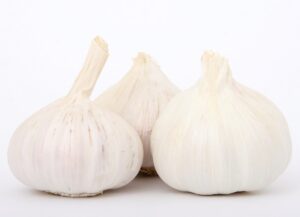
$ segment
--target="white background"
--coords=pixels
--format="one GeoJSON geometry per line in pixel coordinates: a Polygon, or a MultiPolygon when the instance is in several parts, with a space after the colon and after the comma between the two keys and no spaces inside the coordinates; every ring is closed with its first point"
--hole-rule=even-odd
{"type": "Polygon", "coordinates": [[[82,1],[0,0],[0,176],[0,216],[135,216],[273,216],[300,216],[300,171],[300,113],[300,3],[296,0],[218,1],[135,0],[117,1],[86,0],[82,1]],[[91,40],[99,33],[109,44],[110,56],[93,94],[93,97],[118,80],[128,71],[134,57],[138,51],[148,52],[159,62],[163,70],[173,82],[183,89],[193,85],[201,75],[200,57],[205,49],[214,49],[229,58],[235,79],[264,94],[275,102],[285,115],[289,125],[293,142],[293,157],[287,170],[277,181],[263,191],[225,196],[199,196],[174,191],[157,178],[138,178],[129,185],[119,190],[106,192],[103,196],[86,199],[70,199],[37,192],[22,185],[13,177],[8,168],[6,154],[9,140],[14,130],[22,121],[39,108],[66,94],[80,69],[91,40]]]}

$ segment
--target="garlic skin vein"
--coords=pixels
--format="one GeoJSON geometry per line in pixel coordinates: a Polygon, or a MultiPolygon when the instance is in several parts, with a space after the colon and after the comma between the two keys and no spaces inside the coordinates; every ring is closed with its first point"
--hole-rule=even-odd
{"type": "Polygon", "coordinates": [[[84,65],[77,79],[68,95],[52,103],[31,116],[17,129],[11,139],[8,154],[9,165],[14,175],[24,184],[39,190],[70,197],[83,197],[99,194],[108,189],[118,188],[127,184],[137,175],[143,159],[142,145],[139,136],[131,126],[119,116],[109,111],[97,107],[89,98],[93,88],[108,56],[107,45],[100,37],[96,37],[92,42],[84,65]]]}
{"type": "Polygon", "coordinates": [[[158,64],[147,54],[143,53],[139,53],[135,59],[132,67],[126,75],[118,82],[110,88],[102,93],[95,101],[95,103],[112,111],[117,113],[121,116],[133,126],[140,136],[143,144],[144,152],[144,158],[141,172],[150,175],[154,174],[153,162],[150,147],[150,138],[153,126],[159,115],[163,110],[171,98],[179,92],[179,90],[176,86],[172,84],[161,70],[158,64]]]}
{"type": "Polygon", "coordinates": [[[156,170],[165,183],[178,190],[204,195],[219,194],[228,194],[241,191],[254,191],[262,189],[275,180],[287,167],[291,154],[291,142],[287,124],[283,116],[273,103],[260,94],[240,84],[233,79],[229,65],[225,58],[213,52],[205,52],[202,58],[203,78],[193,87],[179,94],[172,99],[158,119],[153,129],[151,140],[151,145],[154,163],[156,170]]]}

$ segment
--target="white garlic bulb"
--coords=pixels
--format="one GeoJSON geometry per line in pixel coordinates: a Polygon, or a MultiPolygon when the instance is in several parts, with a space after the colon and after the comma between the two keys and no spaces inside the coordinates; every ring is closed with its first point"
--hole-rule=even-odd
{"type": "Polygon", "coordinates": [[[197,85],[179,94],[171,100],[155,124],[151,140],[153,158],[155,167],[160,177],[169,185],[177,190],[191,192],[204,195],[219,194],[227,194],[242,191],[252,191],[261,189],[276,179],[286,169],[291,153],[291,144],[288,126],[281,112],[267,99],[258,93],[238,83],[232,78],[230,68],[226,59],[214,52],[207,52],[202,56],[203,71],[204,75],[197,85]]]}
{"type": "Polygon", "coordinates": [[[83,67],[69,94],[37,112],[24,122],[15,132],[11,140],[8,155],[9,164],[13,173],[22,183],[36,189],[65,196],[80,197],[96,195],[106,190],[120,187],[130,182],[137,174],[142,163],[143,154],[141,141],[137,133],[127,122],[117,115],[109,111],[103,110],[96,106],[88,99],[91,93],[100,72],[105,64],[108,54],[106,43],[97,36],[92,42],[87,58],[83,67]]]}
{"type": "Polygon", "coordinates": [[[160,67],[154,62],[150,56],[144,53],[139,53],[135,59],[132,67],[128,73],[116,84],[100,95],[95,101],[97,103],[121,115],[126,120],[136,129],[140,136],[144,147],[144,158],[141,172],[147,174],[154,174],[153,163],[150,147],[150,138],[153,126],[159,115],[169,101],[179,90],[168,79],[160,69],[160,67]]]}

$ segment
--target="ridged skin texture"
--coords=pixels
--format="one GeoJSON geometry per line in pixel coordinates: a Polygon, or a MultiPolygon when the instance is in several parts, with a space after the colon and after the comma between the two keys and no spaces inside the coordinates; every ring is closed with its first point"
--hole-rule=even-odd
{"type": "Polygon", "coordinates": [[[153,126],[159,115],[173,96],[179,92],[178,88],[172,84],[149,55],[140,52],[135,59],[134,64],[128,73],[116,84],[100,95],[95,101],[99,105],[115,112],[121,116],[133,126],[140,136],[144,147],[144,158],[141,172],[147,174],[155,174],[153,167],[153,162],[150,147],[150,138],[153,126]]]}
{"type": "Polygon", "coordinates": [[[39,190],[60,194],[67,196],[87,196],[103,192],[105,190],[120,187],[130,182],[137,174],[142,162],[142,144],[135,130],[120,117],[109,111],[101,110],[88,101],[77,104],[66,105],[63,99],[48,106],[32,116],[19,127],[14,134],[11,140],[8,156],[10,166],[13,172],[18,179],[25,184],[39,190]]]}
{"type": "Polygon", "coordinates": [[[243,86],[232,79],[230,69],[226,60],[218,54],[208,52],[202,57],[204,77],[196,86],[181,93],[171,100],[155,124],[151,139],[152,151],[155,167],[159,175],[167,184],[176,189],[203,195],[220,194],[228,194],[241,191],[255,191],[263,188],[275,180],[286,169],[291,153],[291,144],[288,126],[281,112],[267,99],[258,93],[243,86]]]}

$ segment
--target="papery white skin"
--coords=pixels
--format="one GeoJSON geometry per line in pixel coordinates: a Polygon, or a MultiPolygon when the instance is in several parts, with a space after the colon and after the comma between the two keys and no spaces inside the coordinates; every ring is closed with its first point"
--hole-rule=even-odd
{"type": "Polygon", "coordinates": [[[155,167],[159,175],[167,184],[176,189],[203,195],[220,194],[228,194],[241,191],[255,191],[263,188],[276,179],[286,169],[291,153],[291,144],[288,126],[281,112],[267,99],[258,93],[236,82],[231,76],[231,72],[227,61],[219,55],[212,52],[206,52],[202,57],[204,77],[197,85],[181,93],[172,99],[155,124],[151,139],[152,151],[155,167]]]}
{"type": "Polygon", "coordinates": [[[160,67],[154,62],[150,56],[144,53],[139,53],[135,59],[132,67],[130,70],[119,82],[96,98],[95,102],[121,115],[126,120],[136,129],[140,136],[144,147],[144,158],[142,166],[145,170],[142,171],[151,173],[151,169],[153,168],[153,162],[150,147],[150,138],[153,126],[159,115],[173,96],[179,92],[178,88],[172,84],[160,69],[160,67]]]}
{"type": "Polygon", "coordinates": [[[61,195],[74,197],[89,196],[101,193],[105,190],[120,187],[130,182],[137,174],[142,163],[143,154],[141,141],[137,133],[125,120],[113,113],[95,106],[89,99],[91,92],[108,56],[107,45],[101,38],[96,37],[92,42],[85,64],[69,94],[35,113],[16,130],[11,140],[8,155],[9,164],[13,173],[22,183],[36,189],[61,195]]]}

